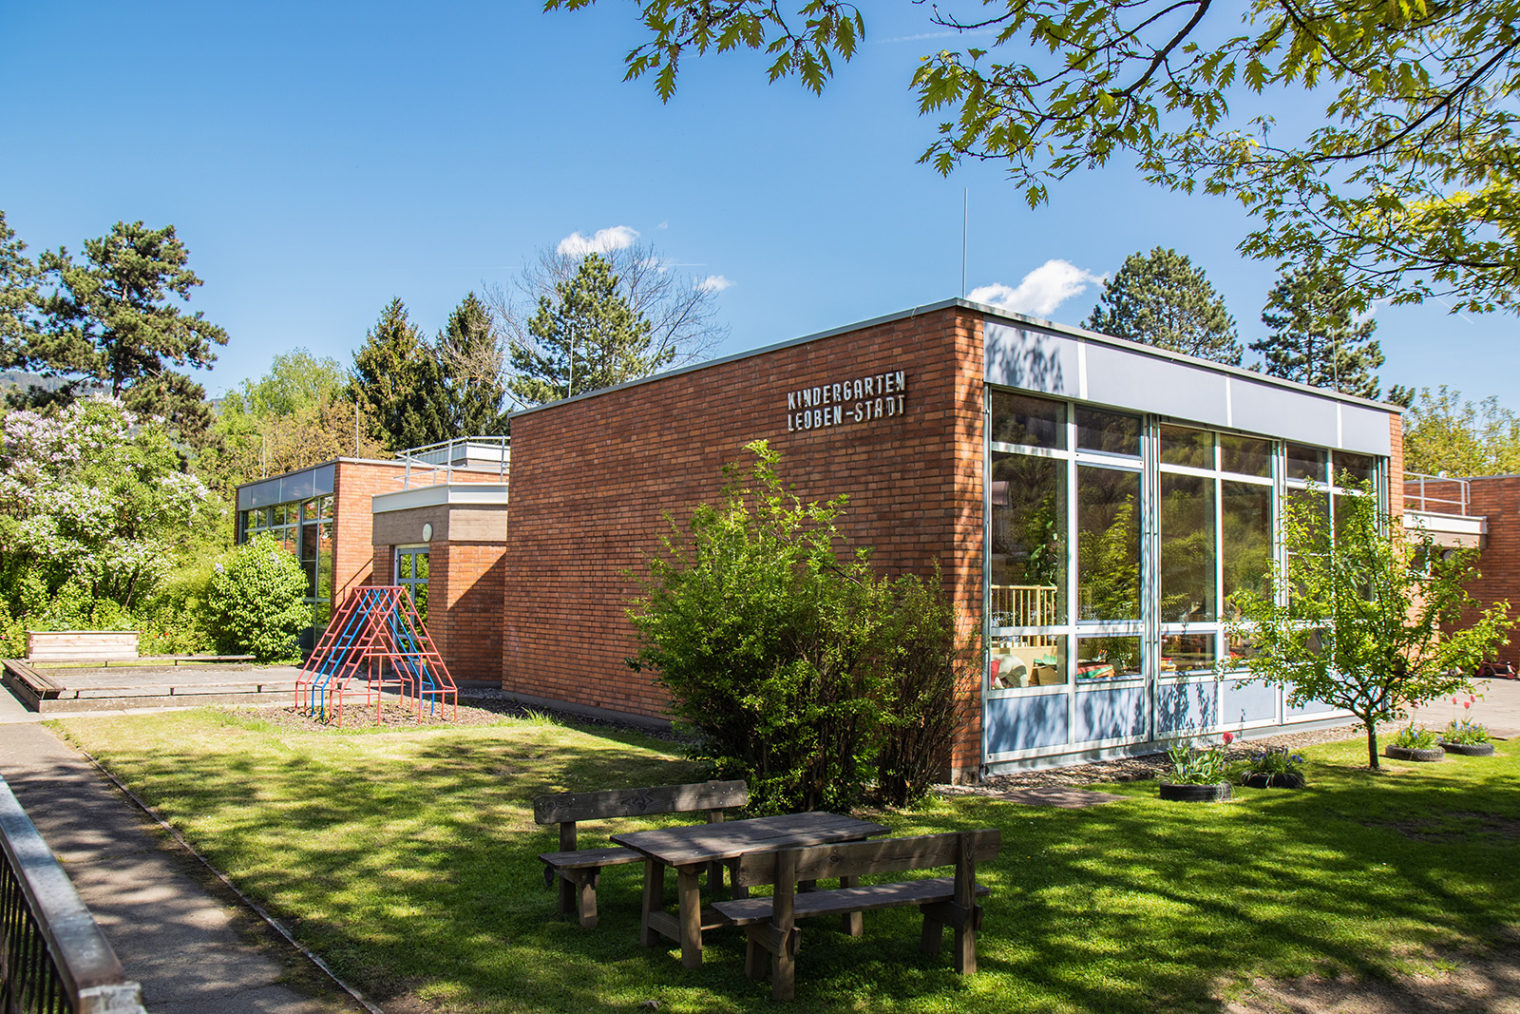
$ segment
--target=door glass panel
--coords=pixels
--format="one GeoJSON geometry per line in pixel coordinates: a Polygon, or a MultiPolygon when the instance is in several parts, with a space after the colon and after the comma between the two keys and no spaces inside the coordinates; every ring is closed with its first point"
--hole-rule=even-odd
{"type": "Polygon", "coordinates": [[[1163,622],[1210,621],[1216,619],[1215,594],[1215,542],[1214,479],[1196,476],[1162,473],[1160,477],[1161,510],[1161,613],[1163,622]]]}
{"type": "Polygon", "coordinates": [[[1078,468],[1078,620],[1140,620],[1140,572],[1139,539],[1140,475],[1132,472],[1085,466],[1078,468]]]}

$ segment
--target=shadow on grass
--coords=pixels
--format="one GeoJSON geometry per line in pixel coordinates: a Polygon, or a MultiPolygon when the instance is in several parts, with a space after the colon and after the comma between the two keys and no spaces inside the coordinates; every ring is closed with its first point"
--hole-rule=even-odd
{"type": "MultiPolygon", "coordinates": [[[[963,980],[951,971],[948,955],[920,956],[916,911],[869,913],[864,938],[851,939],[822,924],[805,927],[798,976],[798,1000],[809,1008],[1103,1011],[1221,1010],[1218,987],[1253,975],[1292,976],[1320,970],[1386,977],[1431,948],[1447,948],[1520,923],[1520,874],[1507,822],[1520,817],[1512,765],[1371,775],[1331,750],[1305,793],[1243,790],[1240,801],[1224,806],[1161,804],[1149,782],[1116,787],[1128,800],[1090,809],[1057,811],[968,796],[878,818],[903,834],[997,825],[1003,831],[1003,854],[978,872],[992,891],[979,944],[981,974],[963,980]]],[[[241,885],[266,903],[343,974],[382,999],[410,993],[448,1011],[635,1009],[653,999],[665,1010],[770,1010],[766,986],[744,979],[742,933],[712,933],[702,969],[686,970],[664,949],[638,945],[639,868],[606,870],[599,895],[602,925],[590,933],[557,916],[536,855],[558,847],[554,829],[532,825],[531,797],[538,792],[654,784],[696,777],[663,743],[532,725],[323,738],[244,727],[210,716],[176,747],[123,723],[73,730],[241,885]]],[[[583,844],[602,842],[607,834],[662,821],[583,824],[583,844]]]]}

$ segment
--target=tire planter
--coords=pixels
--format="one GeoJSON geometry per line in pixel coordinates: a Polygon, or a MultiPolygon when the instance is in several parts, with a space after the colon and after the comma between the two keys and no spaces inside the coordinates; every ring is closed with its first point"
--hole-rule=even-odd
{"type": "Polygon", "coordinates": [[[1455,743],[1449,743],[1442,741],[1441,746],[1445,753],[1456,754],[1466,756],[1489,756],[1494,754],[1495,750],[1494,744],[1490,743],[1459,744],[1455,743]]]}
{"type": "Polygon", "coordinates": [[[1298,773],[1287,774],[1283,773],[1253,773],[1245,776],[1242,780],[1241,784],[1246,787],[1261,789],[1272,788],[1295,789],[1303,789],[1306,785],[1305,775],[1298,773]]]}
{"type": "Polygon", "coordinates": [[[1439,747],[1429,749],[1409,748],[1393,746],[1386,746],[1383,754],[1390,759],[1419,762],[1436,762],[1444,760],[1446,751],[1439,747]]]}
{"type": "Polygon", "coordinates": [[[1232,785],[1227,782],[1200,784],[1188,784],[1159,782],[1160,798],[1163,800],[1189,802],[1217,802],[1230,800],[1232,796],[1232,785]]]}

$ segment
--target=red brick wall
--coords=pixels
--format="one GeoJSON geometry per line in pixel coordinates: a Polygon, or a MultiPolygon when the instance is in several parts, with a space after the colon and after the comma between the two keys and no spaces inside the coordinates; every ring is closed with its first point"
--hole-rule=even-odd
{"type": "Polygon", "coordinates": [[[405,465],[357,460],[339,460],[336,465],[334,480],[334,576],[333,607],[335,612],[350,591],[361,585],[390,583],[389,563],[374,565],[375,551],[372,545],[372,495],[401,491],[405,465]],[[373,573],[381,575],[380,579],[372,580],[373,573]]]}
{"type": "Polygon", "coordinates": [[[1394,516],[1401,516],[1405,511],[1404,496],[1404,462],[1402,416],[1397,412],[1389,412],[1390,438],[1389,485],[1389,512],[1394,516]]]}
{"type": "MultiPolygon", "coordinates": [[[[647,675],[631,672],[622,661],[635,649],[625,612],[649,556],[658,550],[667,511],[683,519],[695,503],[716,499],[723,463],[744,459],[743,444],[762,437],[783,454],[781,476],[805,499],[851,496],[840,527],[853,544],[874,546],[874,559],[882,573],[927,572],[940,560],[945,583],[968,625],[980,616],[983,548],[983,352],[980,316],[961,309],[949,308],[709,367],[519,417],[513,422],[512,517],[506,557],[502,680],[505,689],[572,703],[649,716],[663,715],[669,698],[647,675]],[[903,416],[788,433],[788,392],[894,370],[905,372],[907,389],[903,416]]],[[[980,675],[974,673],[958,691],[959,730],[951,764],[974,774],[980,762],[980,675]]]]}
{"type": "MultiPolygon", "coordinates": [[[[1477,564],[1481,576],[1467,587],[1469,593],[1483,608],[1501,599],[1509,603],[1510,628],[1508,632],[1510,644],[1498,650],[1499,656],[1512,661],[1520,659],[1520,476],[1477,477],[1471,480],[1471,514],[1486,517],[1488,529],[1477,564]]],[[[1470,622],[1476,617],[1471,613],[1464,616],[1464,622],[1470,622]]]]}

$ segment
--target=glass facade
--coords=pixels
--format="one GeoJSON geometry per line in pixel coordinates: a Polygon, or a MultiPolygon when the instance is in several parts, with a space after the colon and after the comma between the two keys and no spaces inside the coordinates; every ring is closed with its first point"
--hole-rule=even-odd
{"type": "Polygon", "coordinates": [[[268,535],[298,558],[307,577],[307,601],[312,605],[312,622],[315,629],[324,629],[330,617],[333,588],[334,547],[333,526],[333,496],[325,495],[239,511],[237,542],[242,543],[257,535],[268,535]]]}
{"type": "Polygon", "coordinates": [[[988,713],[988,726],[1021,749],[1028,738],[1013,731],[1034,721],[1052,741],[1042,746],[1106,746],[1166,736],[1170,720],[1206,727],[1221,721],[1217,683],[1252,649],[1248,639],[1228,633],[1238,594],[1269,594],[1272,563],[1283,553],[1278,536],[1284,501],[1300,501],[1333,526],[1337,500],[1369,489],[1385,500],[1385,458],[1171,422],[1163,417],[1128,413],[992,387],[989,391],[987,588],[988,704],[1023,701],[1022,710],[988,713]]]}

